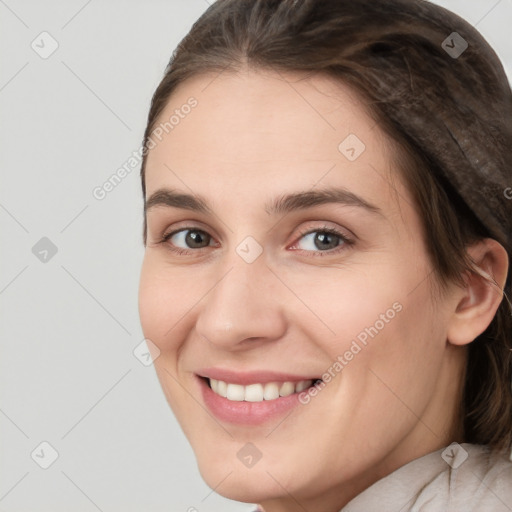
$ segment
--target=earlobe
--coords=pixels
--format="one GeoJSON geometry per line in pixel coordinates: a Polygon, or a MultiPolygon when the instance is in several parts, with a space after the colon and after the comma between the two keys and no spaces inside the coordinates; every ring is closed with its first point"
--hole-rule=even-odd
{"type": "Polygon", "coordinates": [[[469,247],[468,252],[474,263],[474,272],[468,273],[465,280],[465,284],[457,295],[457,300],[453,314],[449,322],[447,336],[448,342],[454,345],[466,345],[482,334],[492,321],[503,298],[503,291],[507,276],[509,262],[507,253],[503,246],[493,239],[486,238],[469,247]]]}

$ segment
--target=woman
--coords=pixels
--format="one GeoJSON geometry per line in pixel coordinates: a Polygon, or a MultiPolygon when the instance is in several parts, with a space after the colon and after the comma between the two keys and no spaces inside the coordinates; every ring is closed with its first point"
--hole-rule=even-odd
{"type": "Polygon", "coordinates": [[[154,364],[164,393],[193,448],[204,480],[218,493],[235,500],[259,504],[264,512],[297,511],[512,510],[512,464],[509,459],[512,430],[512,338],[510,257],[512,249],[512,93],[500,61],[481,35],[465,21],[445,9],[421,0],[250,0],[218,0],[203,14],[177,48],[152,100],[144,141],[144,158],[141,173],[145,205],[144,241],[146,248],[140,283],[139,308],[144,334],[160,352],[154,364]]]}

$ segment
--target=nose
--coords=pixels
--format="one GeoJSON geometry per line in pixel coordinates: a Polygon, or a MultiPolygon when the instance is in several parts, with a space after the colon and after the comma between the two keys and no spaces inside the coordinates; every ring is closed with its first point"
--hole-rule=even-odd
{"type": "Polygon", "coordinates": [[[218,348],[235,351],[260,346],[264,343],[281,338],[286,330],[286,320],[283,307],[285,303],[283,286],[266,264],[262,256],[252,263],[247,263],[235,254],[218,278],[210,291],[202,301],[195,328],[198,334],[203,337],[218,348]]]}

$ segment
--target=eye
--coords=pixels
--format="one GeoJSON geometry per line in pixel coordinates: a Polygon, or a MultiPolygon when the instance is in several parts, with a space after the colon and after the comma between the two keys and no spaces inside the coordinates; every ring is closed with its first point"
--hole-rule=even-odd
{"type": "MultiPolygon", "coordinates": [[[[290,248],[295,249],[297,248],[308,253],[314,253],[314,256],[325,256],[321,253],[333,254],[345,250],[350,246],[354,244],[353,240],[336,229],[328,226],[299,232],[302,237],[290,248]]],[[[208,233],[195,227],[186,227],[163,235],[163,237],[156,243],[163,244],[167,244],[172,252],[179,254],[191,254],[199,250],[210,246],[213,239],[208,233]]]]}
{"type": "Polygon", "coordinates": [[[320,229],[309,230],[301,232],[301,237],[297,243],[292,248],[297,247],[303,251],[317,253],[313,256],[324,256],[325,251],[330,254],[344,250],[354,243],[350,238],[333,228],[325,226],[320,229]]]}
{"type": "Polygon", "coordinates": [[[162,244],[170,242],[169,245],[171,249],[179,254],[189,254],[191,250],[201,249],[210,245],[212,238],[209,234],[202,230],[192,227],[187,227],[164,235],[158,243],[162,243],[162,244]],[[185,247],[179,247],[180,244],[185,247]]]}

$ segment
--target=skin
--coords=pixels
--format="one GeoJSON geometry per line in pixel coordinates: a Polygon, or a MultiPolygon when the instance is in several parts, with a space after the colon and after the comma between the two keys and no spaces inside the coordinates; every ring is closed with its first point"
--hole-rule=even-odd
{"type": "MultiPolygon", "coordinates": [[[[161,351],[154,363],[163,391],[194,451],[204,480],[217,492],[232,499],[261,504],[267,512],[306,510],[334,512],[377,480],[410,461],[458,440],[458,413],[467,344],[489,325],[502,297],[479,278],[471,278],[465,288],[451,284],[443,295],[435,296],[429,276],[432,270],[422,238],[421,220],[393,165],[391,145],[349,87],[321,76],[310,77],[245,69],[238,73],[196,76],[177,87],[159,120],[165,120],[192,95],[199,105],[149,152],[146,167],[146,197],[164,186],[207,198],[215,216],[169,207],[155,207],[147,212],[148,235],[140,282],[139,307],[143,332],[161,351]],[[373,324],[397,301],[403,307],[310,403],[296,407],[289,416],[254,427],[218,421],[206,410],[194,374],[201,368],[212,366],[240,371],[264,370],[321,376],[348,348],[359,333],[373,324]],[[317,205],[306,210],[271,216],[264,209],[265,202],[282,194],[332,187],[344,187],[380,209],[381,216],[359,207],[336,204],[317,205]],[[320,232],[327,224],[355,242],[325,250],[302,232],[320,232]],[[187,246],[182,235],[158,244],[163,235],[187,226],[210,234],[200,249],[187,246]],[[351,132],[367,146],[364,152],[352,163],[337,148],[351,132]],[[258,241],[264,252],[251,264],[243,260],[235,249],[248,235],[258,241]],[[257,464],[247,469],[235,455],[249,441],[263,454],[257,464]],[[173,244],[191,254],[175,254],[173,244]]],[[[477,262],[503,286],[508,258],[502,247],[491,239],[472,247],[477,262]]]]}

